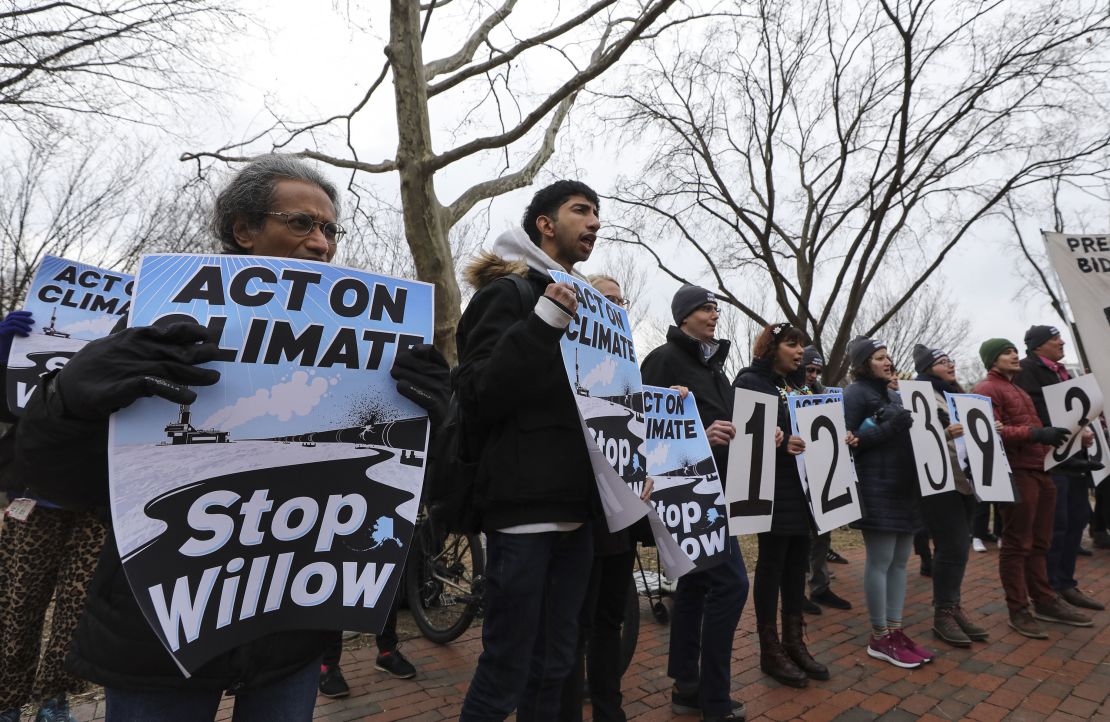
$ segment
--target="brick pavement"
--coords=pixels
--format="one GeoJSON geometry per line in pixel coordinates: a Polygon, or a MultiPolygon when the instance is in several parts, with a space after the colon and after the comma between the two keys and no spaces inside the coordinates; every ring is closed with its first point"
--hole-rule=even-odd
{"type": "MultiPolygon", "coordinates": [[[[991,640],[965,650],[931,644],[930,580],[919,576],[916,557],[911,558],[906,630],[940,654],[934,663],[915,670],[900,670],[865,655],[868,628],[862,596],[863,549],[842,549],[850,565],[832,565],[838,576],[832,587],[856,606],[851,612],[831,611],[808,619],[809,647],[817,658],[831,667],[832,679],[801,690],[782,687],[760,673],[753,615],[749,601],[735,640],[733,662],[733,695],[747,703],[749,720],[764,722],[798,719],[810,722],[873,720],[944,720],[1017,721],[1110,720],[1110,611],[1095,613],[1096,626],[1085,629],[1049,624],[1050,640],[1028,640],[1007,628],[1004,602],[998,581],[996,549],[972,557],[964,587],[964,607],[989,628],[991,640]]],[[[442,648],[419,638],[406,641],[404,651],[420,670],[416,680],[394,680],[373,669],[373,646],[345,652],[342,668],[353,690],[349,698],[338,700],[318,699],[315,719],[330,722],[412,720],[424,722],[456,718],[480,648],[478,629],[471,629],[456,643],[442,648]]],[[[668,627],[656,624],[643,599],[641,630],[636,655],[624,679],[625,709],[630,720],[654,721],[673,718],[669,705],[669,680],[665,675],[668,627]]],[[[1110,602],[1110,551],[1096,550],[1094,558],[1080,558],[1079,576],[1089,593],[1110,602]]],[[[73,709],[80,722],[103,719],[103,701],[92,701],[73,709]]],[[[218,719],[230,719],[229,699],[218,719]]]]}

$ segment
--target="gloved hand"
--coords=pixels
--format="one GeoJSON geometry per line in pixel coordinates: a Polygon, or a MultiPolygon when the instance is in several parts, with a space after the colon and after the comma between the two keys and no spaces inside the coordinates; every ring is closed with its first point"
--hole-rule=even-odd
{"type": "Polygon", "coordinates": [[[1066,441],[1070,433],[1067,429],[1056,427],[1044,427],[1031,430],[1030,437],[1035,442],[1049,445],[1053,447],[1058,447],[1066,441]]]}
{"type": "Polygon", "coordinates": [[[433,346],[426,344],[418,344],[410,348],[402,350],[397,353],[391,372],[392,377],[397,380],[398,392],[422,407],[427,411],[433,429],[438,428],[443,422],[450,398],[449,368],[445,359],[433,346]]]}
{"type": "Polygon", "coordinates": [[[24,337],[28,336],[34,323],[31,311],[17,310],[9,313],[0,323],[0,363],[6,362],[10,349],[13,337],[17,335],[24,337]]]}
{"type": "Polygon", "coordinates": [[[913,423],[913,419],[912,415],[907,409],[900,407],[893,407],[887,412],[886,417],[889,421],[893,430],[898,433],[906,431],[912,427],[913,423]]]}
{"type": "Polygon", "coordinates": [[[88,420],[102,419],[142,397],[157,396],[179,404],[190,404],[196,400],[196,394],[188,385],[212,385],[220,379],[220,372],[195,366],[216,359],[218,345],[209,339],[206,327],[190,322],[172,323],[165,328],[136,327],[90,342],[72,357],[58,373],[53,384],[66,412],[72,417],[88,420]]]}

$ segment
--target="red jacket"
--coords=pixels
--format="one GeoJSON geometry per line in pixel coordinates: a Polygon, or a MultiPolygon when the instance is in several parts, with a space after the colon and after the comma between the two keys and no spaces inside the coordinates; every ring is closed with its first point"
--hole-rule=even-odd
{"type": "Polygon", "coordinates": [[[991,398],[996,419],[1002,423],[1001,437],[1011,468],[1043,471],[1045,458],[1052,447],[1031,441],[1031,430],[1043,427],[1030,395],[999,372],[991,370],[986,379],[974,387],[973,392],[991,398]]]}

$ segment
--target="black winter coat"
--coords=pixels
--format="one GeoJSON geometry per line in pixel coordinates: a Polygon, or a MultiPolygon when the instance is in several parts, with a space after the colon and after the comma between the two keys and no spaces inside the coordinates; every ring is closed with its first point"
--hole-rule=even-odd
{"type": "Polygon", "coordinates": [[[777,424],[784,434],[783,441],[776,450],[775,461],[775,491],[771,533],[778,535],[808,535],[813,527],[812,515],[799,473],[796,456],[789,454],[786,450],[791,428],[787,400],[783,394],[789,383],[782,377],[775,373],[770,362],[764,359],[756,359],[752,365],[740,371],[734,382],[734,386],[775,396],[779,399],[777,424]]]}
{"type": "MultiPolygon", "coordinates": [[[[71,674],[101,685],[133,690],[246,688],[267,685],[299,670],[318,658],[335,638],[337,632],[313,630],[277,632],[252,641],[211,660],[186,679],[147,622],[137,604],[122,567],[114,535],[109,533],[88,589],[85,610],[73,638],[65,664],[71,674]]],[[[106,509],[108,505],[107,420],[89,422],[66,417],[50,376],[45,378],[29,401],[17,432],[17,474],[29,481],[31,493],[66,508],[106,509]]]]}
{"type": "MultiPolygon", "coordinates": [[[[732,421],[734,395],[722,368],[731,346],[729,340],[719,340],[717,349],[710,358],[705,359],[700,343],[672,325],[668,330],[666,343],[651,351],[643,361],[641,367],[641,376],[645,384],[662,387],[678,385],[687,387],[694,395],[700,418],[704,427],[708,428],[715,420],[732,421]]],[[[710,446],[722,483],[726,482],[728,446],[710,446]]]]}
{"type": "Polygon", "coordinates": [[[592,518],[599,503],[581,420],[563,363],[559,342],[565,330],[550,326],[534,313],[534,299],[531,306],[524,304],[517,286],[506,276],[511,272],[523,272],[538,300],[551,280],[548,276],[487,254],[468,269],[468,277],[479,288],[460,320],[456,336],[460,360],[457,372],[457,390],[468,421],[479,426],[478,463],[475,496],[482,519],[482,528],[488,531],[524,524],[547,522],[584,522],[592,518]]]}
{"type": "MultiPolygon", "coordinates": [[[[1047,366],[1039,356],[1031,353],[1021,360],[1021,372],[1013,379],[1013,383],[1028,393],[1033,402],[1037,415],[1046,428],[1052,425],[1049,416],[1043,390],[1045,386],[1063,383],[1058,374],[1047,366]]],[[[1083,477],[1089,473],[1085,454],[1081,452],[1050,470],[1053,476],[1083,477]]]]}
{"type": "Polygon", "coordinates": [[[907,413],[895,393],[888,389],[885,382],[872,378],[851,383],[844,391],[846,427],[859,438],[859,443],[853,454],[863,510],[863,517],[849,526],[866,530],[902,533],[916,533],[923,526],[919,511],[920,489],[917,481],[908,424],[896,418],[907,413]],[[868,417],[877,422],[866,429],[861,428],[868,417]]]}

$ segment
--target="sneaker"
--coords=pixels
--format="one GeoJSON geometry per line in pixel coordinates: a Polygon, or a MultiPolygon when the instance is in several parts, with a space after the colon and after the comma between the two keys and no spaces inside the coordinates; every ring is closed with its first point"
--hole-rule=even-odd
{"type": "Polygon", "coordinates": [[[808,597],[803,597],[802,607],[805,614],[810,615],[820,615],[822,611],[821,607],[815,603],[808,597]]]}
{"type": "Polygon", "coordinates": [[[871,636],[867,650],[870,657],[886,661],[895,666],[908,669],[920,667],[924,663],[922,659],[898,643],[891,634],[881,637],[871,636]]]}
{"type": "Polygon", "coordinates": [[[1088,548],[1082,545],[1077,548],[1077,554],[1080,556],[1084,556],[1089,557],[1093,555],[1093,552],[1088,548]]]}
{"type": "Polygon", "coordinates": [[[1026,608],[1017,612],[1011,613],[1007,624],[1018,633],[1029,638],[1038,639],[1048,639],[1048,635],[1037,623],[1033,616],[1026,608]]]}
{"type": "Polygon", "coordinates": [[[812,595],[812,600],[822,605],[832,608],[843,610],[852,610],[852,603],[840,597],[831,591],[831,589],[827,589],[817,594],[812,595]]]}
{"type": "MultiPolygon", "coordinates": [[[[50,699],[43,703],[35,717],[35,722],[76,722],[76,719],[70,715],[67,699],[63,696],[59,696],[50,699]]],[[[14,720],[18,722],[19,718],[18,710],[14,720]]]]}
{"type": "Polygon", "coordinates": [[[1093,627],[1093,621],[1087,616],[1073,609],[1057,597],[1048,604],[1042,605],[1034,605],[1032,616],[1038,620],[1080,627],[1093,627]]]}
{"type": "Polygon", "coordinates": [[[375,663],[375,669],[386,672],[395,678],[402,679],[410,679],[414,677],[416,673],[415,667],[403,656],[399,650],[396,649],[382,652],[377,656],[375,663]]]}
{"type": "Polygon", "coordinates": [[[330,698],[338,698],[347,697],[350,693],[350,689],[338,665],[328,667],[322,664],[319,682],[319,691],[321,695],[330,698]]]}
{"type": "Polygon", "coordinates": [[[830,548],[826,556],[826,560],[830,563],[841,564],[849,564],[848,560],[834,550],[830,548]]]}
{"type": "Polygon", "coordinates": [[[1105,605],[1097,601],[1082,593],[1078,588],[1073,587],[1060,592],[1061,597],[1069,604],[1075,607],[1096,610],[1105,610],[1105,605]]]}
{"type": "Polygon", "coordinates": [[[977,537],[972,539],[972,549],[976,552],[981,553],[985,553],[987,550],[986,546],[983,540],[977,537]]]}
{"type": "Polygon", "coordinates": [[[716,722],[719,720],[723,722],[745,722],[746,718],[746,708],[742,702],[735,700],[731,700],[732,706],[732,710],[728,715],[722,716],[706,716],[702,718],[704,722],[716,722]]]}
{"type": "Polygon", "coordinates": [[[895,638],[898,643],[921,659],[923,663],[928,663],[934,660],[936,655],[930,650],[919,645],[906,635],[903,629],[899,629],[890,631],[890,636],[895,638]]]}
{"type": "MultiPolygon", "coordinates": [[[[700,715],[702,711],[700,697],[700,691],[696,688],[689,692],[681,692],[676,684],[671,690],[671,705],[672,713],[676,715],[700,715]]],[[[732,709],[731,713],[723,717],[704,717],[705,720],[744,720],[746,716],[746,709],[744,703],[738,700],[730,700],[732,709]]]]}
{"type": "Polygon", "coordinates": [[[982,537],[983,541],[988,542],[999,542],[1001,538],[992,533],[988,532],[984,537],[982,537]]]}

